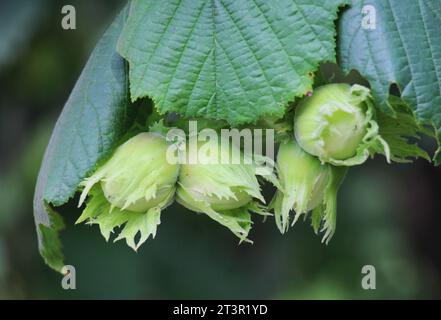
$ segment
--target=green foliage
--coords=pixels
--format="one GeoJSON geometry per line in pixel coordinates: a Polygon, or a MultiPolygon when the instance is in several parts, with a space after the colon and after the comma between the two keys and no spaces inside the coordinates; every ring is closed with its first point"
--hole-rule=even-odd
{"type": "MultiPolygon", "coordinates": [[[[388,102],[389,92],[391,84],[396,84],[400,90],[402,98],[412,109],[417,119],[426,124],[433,124],[437,130],[438,140],[441,136],[441,58],[439,54],[441,47],[441,2],[434,0],[378,0],[358,1],[354,0],[351,8],[342,15],[339,26],[339,49],[338,54],[341,65],[345,71],[358,70],[371,84],[374,98],[378,101],[380,107],[384,112],[393,113],[393,108],[388,102]],[[376,10],[376,26],[375,30],[362,28],[362,6],[373,5],[376,10]]],[[[439,148],[435,158],[436,164],[441,163],[441,154],[439,148]]]]}
{"type": "MultiPolygon", "coordinates": [[[[61,217],[52,209],[68,202],[78,190],[79,185],[105,162],[120,143],[149,127],[158,130],[174,116],[176,127],[184,127],[183,119],[198,119],[203,127],[221,128],[252,123],[276,128],[278,141],[285,141],[292,136],[292,119],[296,106],[296,98],[304,96],[315,87],[314,74],[322,62],[335,62],[335,22],[338,10],[349,1],[280,0],[273,2],[261,0],[164,0],[132,0],[99,41],[75,86],[58,120],[47,148],[38,180],[34,200],[34,212],[41,254],[52,269],[61,270],[63,259],[58,233],[62,227],[61,217]],[[143,98],[152,98],[155,109],[150,118],[146,106],[132,103],[143,98]]],[[[353,2],[353,7],[345,11],[340,22],[339,62],[345,71],[356,69],[370,82],[374,98],[382,112],[367,98],[367,114],[368,128],[352,159],[335,159],[330,162],[341,167],[330,167],[326,187],[320,194],[320,205],[310,207],[306,197],[297,215],[312,211],[312,226],[317,233],[322,226],[326,243],[331,237],[336,227],[337,191],[346,173],[346,166],[363,163],[370,155],[379,152],[396,161],[404,162],[413,157],[430,158],[414,141],[422,134],[431,134],[424,125],[434,125],[441,139],[441,65],[440,50],[441,5],[435,1],[370,0],[353,2]],[[375,31],[362,29],[362,5],[374,4],[377,14],[375,31]],[[394,82],[400,90],[402,100],[390,96],[389,89],[394,82]]],[[[231,230],[242,240],[246,240],[251,226],[251,211],[266,215],[266,208],[250,198],[264,200],[254,172],[219,174],[202,170],[186,180],[181,175],[178,196],[180,203],[192,210],[202,212],[231,230]],[[247,196],[242,204],[236,189],[237,185],[246,189],[247,196]],[[236,207],[214,207],[233,199],[242,205],[236,207]],[[246,175],[252,176],[253,182],[247,184],[246,175]]],[[[120,232],[115,241],[124,238],[135,251],[150,235],[154,236],[160,220],[160,211],[155,209],[146,213],[128,211],[129,207],[111,208],[100,183],[92,188],[88,204],[79,220],[99,225],[101,232],[106,239],[119,228],[120,232]]],[[[296,206],[290,203],[283,222],[278,221],[279,227],[285,231],[289,209],[296,206]]],[[[275,176],[268,179],[283,192],[275,176]]],[[[174,198],[171,192],[162,206],[168,205],[174,198]]],[[[441,162],[441,152],[437,152],[436,163],[441,162]]],[[[339,140],[333,135],[331,142],[339,140]]]]}
{"type": "Polygon", "coordinates": [[[47,209],[50,205],[59,206],[67,202],[75,193],[81,180],[93,170],[98,162],[109,155],[126,132],[136,114],[136,109],[130,104],[128,96],[128,79],[126,71],[126,63],[115,51],[116,43],[124,22],[126,14],[124,10],[103,36],[89,59],[58,120],[47,148],[38,179],[34,199],[34,213],[39,239],[40,250],[43,256],[57,258],[50,259],[52,267],[58,268],[61,262],[52,260],[61,259],[60,247],[54,244],[58,241],[44,242],[42,230],[51,228],[55,231],[50,235],[52,239],[57,237],[57,229],[52,223],[47,209]]]}
{"type": "Polygon", "coordinates": [[[187,117],[198,116],[213,119],[223,119],[234,125],[256,121],[263,117],[271,115],[279,117],[283,116],[287,103],[311,90],[313,82],[313,74],[320,62],[335,61],[335,31],[334,24],[339,6],[344,4],[346,0],[331,0],[323,2],[298,0],[281,0],[273,3],[263,0],[229,0],[215,1],[193,0],[141,1],[135,0],[131,3],[129,16],[118,44],[118,50],[130,63],[130,88],[132,100],[150,96],[161,113],[175,111],[187,117]]]}
{"type": "Polygon", "coordinates": [[[159,206],[151,210],[147,213],[142,213],[125,210],[120,209],[116,207],[112,207],[105,197],[101,187],[98,183],[91,189],[89,200],[86,207],[76,223],[80,223],[84,221],[91,225],[96,224],[99,226],[102,236],[108,241],[111,235],[117,228],[122,227],[118,235],[114,240],[115,242],[122,239],[126,239],[126,244],[136,251],[150,236],[155,237],[157,228],[160,223],[160,216],[161,210],[159,206]],[[140,238],[135,238],[139,232],[140,238]]]}
{"type": "Polygon", "coordinates": [[[347,173],[348,169],[347,167],[332,167],[331,172],[331,177],[329,183],[326,187],[323,203],[314,209],[312,213],[312,226],[317,234],[318,226],[320,225],[316,222],[322,219],[323,221],[323,226],[321,230],[325,233],[323,234],[322,242],[328,243],[334,234],[336,229],[337,203],[337,194],[340,187],[347,173]]]}
{"type": "Polygon", "coordinates": [[[64,224],[61,216],[46,204],[45,203],[46,210],[50,223],[49,227],[42,223],[38,224],[39,238],[39,247],[41,255],[47,264],[52,268],[57,271],[62,272],[64,256],[63,255],[61,242],[59,238],[59,232],[64,228],[64,224]]]}
{"type": "Polygon", "coordinates": [[[378,112],[377,119],[379,126],[379,132],[382,137],[388,144],[390,148],[391,160],[398,162],[412,162],[411,158],[423,158],[429,161],[431,161],[430,157],[427,152],[420,148],[416,142],[421,138],[421,135],[433,136],[433,132],[417,122],[410,109],[401,99],[391,95],[389,102],[393,109],[396,116],[391,116],[382,112],[378,112]]]}

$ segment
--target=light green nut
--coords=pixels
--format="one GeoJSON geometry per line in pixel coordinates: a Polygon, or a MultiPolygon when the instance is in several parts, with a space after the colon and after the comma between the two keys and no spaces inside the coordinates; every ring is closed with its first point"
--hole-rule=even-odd
{"type": "Polygon", "coordinates": [[[179,172],[179,165],[169,163],[166,158],[166,154],[168,146],[164,137],[155,133],[140,133],[123,144],[119,147],[108,161],[83,183],[84,187],[80,203],[82,203],[86,194],[95,183],[100,182],[102,189],[107,200],[114,206],[120,209],[138,212],[145,212],[167,199],[174,192],[177,179],[179,172]]]}
{"type": "Polygon", "coordinates": [[[359,165],[366,161],[368,157],[378,152],[384,153],[389,162],[389,147],[385,140],[379,135],[379,128],[375,118],[375,112],[369,89],[360,85],[336,84],[330,84],[315,89],[312,95],[303,99],[297,107],[294,122],[294,129],[296,140],[305,151],[317,157],[323,162],[327,162],[338,166],[342,165],[346,166],[359,165]]]}
{"type": "Polygon", "coordinates": [[[231,151],[215,141],[209,141],[203,144],[199,142],[198,149],[198,155],[204,154],[204,161],[182,164],[178,181],[177,200],[183,206],[193,211],[206,214],[211,218],[230,230],[243,241],[248,241],[247,237],[252,224],[251,220],[250,211],[265,215],[268,214],[256,200],[265,201],[260,191],[260,187],[256,176],[258,167],[255,163],[246,164],[242,161],[238,163],[222,163],[222,154],[228,158],[231,151]],[[200,152],[204,149],[208,152],[200,152]]]}
{"type": "MultiPolygon", "coordinates": [[[[131,221],[143,219],[141,215],[155,215],[155,219],[151,217],[144,219],[155,224],[143,233],[155,235],[156,231],[156,226],[159,222],[160,211],[173,201],[176,188],[176,184],[179,173],[179,165],[169,163],[166,158],[166,153],[169,146],[164,137],[157,133],[144,132],[137,135],[118,147],[110,159],[91,176],[81,183],[82,190],[79,205],[83,204],[88,194],[90,197],[85,210],[79,221],[89,220],[89,223],[98,223],[104,236],[108,238],[109,233],[102,230],[110,230],[122,224],[123,219],[127,227],[138,228],[131,221]],[[98,215],[89,209],[94,206],[94,200],[107,208],[98,215]],[[119,214],[122,218],[117,218],[119,214]]],[[[134,244],[134,239],[126,239],[132,247],[138,248],[140,244],[134,244]]],[[[135,232],[131,237],[136,237],[135,232]]]]}
{"type": "Polygon", "coordinates": [[[325,163],[324,165],[315,157],[302,150],[297,143],[292,141],[285,142],[280,145],[277,157],[277,166],[280,183],[280,185],[270,205],[274,210],[275,214],[276,224],[280,231],[284,233],[288,230],[290,222],[290,211],[294,209],[295,215],[292,221],[292,225],[296,222],[300,216],[312,211],[312,224],[316,233],[323,221],[323,226],[322,231],[325,231],[324,241],[328,241],[333,234],[335,229],[336,205],[337,192],[341,182],[346,172],[346,167],[338,168],[325,163]]]}

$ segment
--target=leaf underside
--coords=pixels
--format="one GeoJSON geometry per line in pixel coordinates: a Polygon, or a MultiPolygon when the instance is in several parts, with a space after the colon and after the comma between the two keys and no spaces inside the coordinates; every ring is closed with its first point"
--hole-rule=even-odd
{"type": "Polygon", "coordinates": [[[431,159],[427,152],[420,148],[416,142],[424,135],[433,137],[433,131],[426,128],[417,123],[408,105],[403,102],[402,99],[395,96],[390,96],[389,101],[390,106],[393,108],[395,114],[394,117],[382,112],[377,114],[377,120],[380,128],[379,132],[382,138],[388,143],[390,150],[391,160],[404,163],[412,161],[412,158],[423,158],[430,162],[431,159]]]}
{"type": "Polygon", "coordinates": [[[61,271],[63,257],[58,232],[62,227],[61,218],[51,209],[51,205],[59,206],[65,203],[74,195],[81,180],[91,172],[99,161],[108,156],[133,121],[136,114],[136,109],[130,102],[128,94],[128,85],[127,66],[125,62],[116,52],[116,43],[123,26],[126,15],[125,10],[114,22],[99,41],[76,84],[56,124],[44,157],[37,183],[34,199],[34,216],[37,228],[40,253],[48,264],[57,271],[61,271]]]}
{"type": "MultiPolygon", "coordinates": [[[[388,101],[390,86],[395,83],[400,90],[402,98],[411,108],[418,121],[428,124],[433,124],[437,131],[438,141],[441,135],[441,1],[435,0],[368,0],[364,1],[353,1],[352,7],[344,12],[340,20],[339,31],[338,57],[341,65],[346,72],[355,69],[369,81],[372,88],[374,97],[384,112],[393,113],[392,109],[388,101]],[[374,8],[376,19],[369,21],[375,24],[375,29],[362,28],[362,20],[367,21],[372,15],[367,16],[362,13],[362,8],[374,8]]],[[[435,159],[436,164],[441,163],[441,155],[438,149],[435,159]]]]}
{"type": "Polygon", "coordinates": [[[168,0],[164,1],[134,0],[131,4],[129,16],[118,43],[118,52],[130,62],[130,89],[132,101],[148,96],[153,99],[160,113],[173,111],[187,117],[198,116],[219,120],[227,120],[231,125],[252,122],[269,115],[282,117],[287,103],[311,90],[313,74],[320,62],[335,61],[335,30],[334,21],[337,17],[338,7],[348,1],[344,0],[330,0],[321,2],[310,0],[280,0],[276,1],[254,0],[168,0]]]}

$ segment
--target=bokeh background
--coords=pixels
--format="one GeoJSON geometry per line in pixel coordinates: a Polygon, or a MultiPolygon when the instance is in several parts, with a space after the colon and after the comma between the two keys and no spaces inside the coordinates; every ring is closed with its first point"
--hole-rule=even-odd
{"type": "MultiPolygon", "coordinates": [[[[377,299],[441,298],[441,215],[441,170],[422,160],[411,164],[389,165],[379,157],[351,170],[339,194],[339,209],[336,235],[328,246],[322,245],[308,224],[300,222],[284,236],[280,235],[271,220],[263,224],[257,216],[251,236],[254,245],[240,244],[232,234],[205,216],[193,214],[175,204],[165,211],[156,239],[147,241],[137,254],[122,242],[106,243],[95,226],[73,225],[79,213],[71,203],[60,209],[68,227],[62,234],[66,262],[75,266],[77,274],[77,289],[68,291],[61,289],[61,276],[47,267],[39,256],[32,210],[33,191],[44,149],[58,115],[97,40],[125,1],[93,0],[60,1],[30,0],[1,0],[0,5],[0,299],[144,298],[205,299],[237,298],[250,299],[377,299]],[[66,4],[74,5],[77,12],[77,29],[66,31],[61,28],[61,7],[66,4]],[[377,290],[366,291],[361,288],[362,265],[375,265],[377,290]]],[[[427,139],[422,142],[429,151],[435,150],[433,141],[427,139]]]]}

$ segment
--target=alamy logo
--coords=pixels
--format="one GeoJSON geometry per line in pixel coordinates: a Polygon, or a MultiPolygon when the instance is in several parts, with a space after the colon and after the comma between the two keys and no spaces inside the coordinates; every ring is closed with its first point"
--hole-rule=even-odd
{"type": "Polygon", "coordinates": [[[166,159],[168,163],[173,164],[250,164],[257,163],[263,167],[266,172],[271,173],[274,168],[274,154],[275,136],[274,129],[256,129],[244,128],[240,130],[236,128],[228,129],[221,129],[220,133],[213,129],[209,128],[205,128],[199,131],[197,125],[197,121],[189,121],[188,139],[185,131],[178,128],[171,129],[167,132],[166,139],[172,143],[167,150],[166,159]]]}
{"type": "Polygon", "coordinates": [[[61,25],[64,30],[75,30],[76,28],[76,11],[74,6],[72,5],[66,5],[62,7],[61,12],[64,15],[61,21],[61,25]]]}
{"type": "Polygon", "coordinates": [[[62,288],[66,290],[75,290],[76,288],[76,270],[74,266],[70,265],[66,265],[62,267],[62,272],[64,275],[62,279],[61,284],[62,288]]]}
{"type": "Polygon", "coordinates": [[[362,8],[361,14],[362,13],[361,27],[366,30],[375,30],[376,28],[376,8],[372,5],[366,5],[362,7],[362,8]]]}
{"type": "Polygon", "coordinates": [[[361,286],[364,290],[375,290],[376,288],[376,270],[374,266],[370,265],[364,265],[362,268],[361,273],[365,275],[362,277],[361,286]]]}

